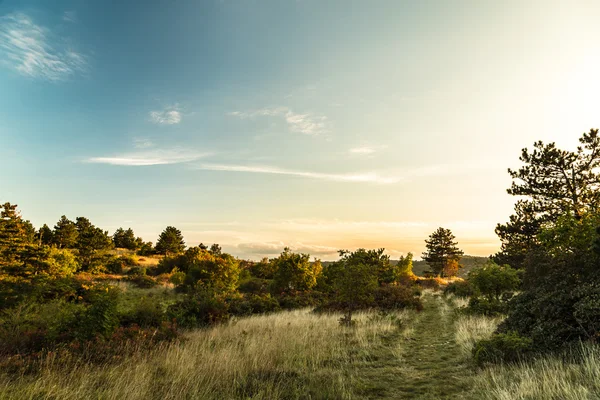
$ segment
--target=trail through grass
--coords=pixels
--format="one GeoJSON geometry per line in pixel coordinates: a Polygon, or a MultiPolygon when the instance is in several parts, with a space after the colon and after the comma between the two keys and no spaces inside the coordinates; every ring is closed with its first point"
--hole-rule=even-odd
{"type": "Polygon", "coordinates": [[[423,299],[425,308],[407,328],[385,337],[380,348],[374,349],[367,361],[361,364],[357,372],[360,393],[364,398],[393,399],[460,399],[469,398],[472,381],[471,377],[474,373],[455,339],[455,313],[451,301],[436,293],[426,292],[423,299]]]}

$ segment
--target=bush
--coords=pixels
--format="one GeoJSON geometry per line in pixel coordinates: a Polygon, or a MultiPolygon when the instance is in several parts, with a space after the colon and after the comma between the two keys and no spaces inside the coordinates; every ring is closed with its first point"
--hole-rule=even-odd
{"type": "Polygon", "coordinates": [[[251,294],[243,296],[238,296],[227,299],[229,307],[229,312],[233,315],[240,316],[265,313],[277,311],[281,309],[277,300],[267,293],[268,294],[251,294]]]}
{"type": "Polygon", "coordinates": [[[521,360],[531,352],[532,342],[531,338],[522,337],[513,331],[505,334],[495,334],[489,339],[481,340],[475,344],[472,353],[475,361],[480,366],[486,363],[513,362],[517,362],[521,360]]]}
{"type": "Polygon", "coordinates": [[[240,282],[238,287],[238,291],[242,293],[246,293],[265,294],[269,292],[269,286],[272,281],[270,280],[258,278],[250,278],[240,282]]]}
{"type": "Polygon", "coordinates": [[[465,311],[468,313],[475,314],[484,315],[492,317],[497,316],[506,315],[508,311],[508,304],[509,303],[494,299],[488,299],[484,297],[476,296],[471,298],[465,311]]]}
{"type": "Polygon", "coordinates": [[[149,276],[145,275],[133,275],[131,276],[126,280],[132,283],[137,287],[143,289],[148,289],[157,286],[158,284],[155,279],[149,276]]]}
{"type": "Polygon", "coordinates": [[[518,271],[506,265],[500,266],[490,261],[489,263],[484,266],[469,273],[469,281],[481,295],[486,297],[490,301],[495,300],[500,301],[503,294],[507,293],[511,293],[517,290],[520,285],[519,275],[518,271]]]}
{"type": "Polygon", "coordinates": [[[600,284],[594,283],[583,283],[577,275],[557,274],[549,277],[539,283],[537,287],[533,287],[515,297],[510,303],[508,317],[499,327],[500,332],[516,331],[522,336],[530,337],[533,341],[536,351],[557,351],[571,343],[579,341],[595,341],[599,338],[600,326],[599,318],[600,300],[600,284]]]}
{"type": "Polygon", "coordinates": [[[458,280],[460,281],[455,281],[447,285],[444,291],[445,295],[451,294],[460,297],[470,297],[476,295],[476,290],[470,282],[466,280],[458,280]]]}
{"type": "Polygon", "coordinates": [[[419,279],[416,283],[422,287],[436,291],[440,289],[440,280],[439,278],[431,277],[432,278],[419,279]]]}
{"type": "Polygon", "coordinates": [[[145,276],[147,275],[147,271],[146,267],[140,266],[133,266],[127,271],[127,275],[132,276],[145,276]]]}
{"type": "Polygon", "coordinates": [[[420,290],[416,287],[400,285],[391,285],[389,286],[382,286],[376,289],[374,293],[374,305],[381,310],[392,310],[410,308],[422,311],[423,305],[420,299],[420,290]]]}
{"type": "Polygon", "coordinates": [[[281,308],[289,310],[294,309],[309,307],[314,307],[319,305],[323,303],[326,297],[323,293],[316,291],[310,291],[306,292],[302,291],[289,291],[276,296],[276,298],[281,308]]]}
{"type": "Polygon", "coordinates": [[[139,265],[138,261],[133,257],[124,255],[119,257],[113,257],[106,261],[105,266],[107,271],[114,274],[121,274],[124,272],[125,268],[129,268],[134,267],[139,265]]]}
{"type": "Polygon", "coordinates": [[[142,297],[126,312],[120,315],[120,323],[124,326],[129,326],[138,325],[143,328],[160,326],[166,319],[166,310],[160,302],[151,297],[142,297]]]}
{"type": "Polygon", "coordinates": [[[190,328],[207,326],[213,324],[227,321],[230,317],[228,304],[221,297],[217,296],[211,291],[202,291],[186,297],[186,298],[168,307],[167,314],[169,320],[175,320],[179,326],[190,328]]]}

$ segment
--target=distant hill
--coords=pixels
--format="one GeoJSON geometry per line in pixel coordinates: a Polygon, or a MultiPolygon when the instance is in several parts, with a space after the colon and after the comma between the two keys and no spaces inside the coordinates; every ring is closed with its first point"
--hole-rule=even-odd
{"type": "MultiPolygon", "coordinates": [[[[475,269],[482,266],[489,261],[489,257],[473,256],[466,255],[461,258],[459,263],[464,267],[459,270],[458,276],[465,278],[471,270],[475,269]]],[[[418,276],[424,276],[425,271],[429,270],[429,267],[425,261],[419,260],[421,261],[413,261],[413,272],[418,276]]],[[[392,260],[393,263],[398,261],[392,260]]]]}
{"type": "MultiPolygon", "coordinates": [[[[460,263],[463,267],[459,271],[458,276],[463,278],[467,276],[470,271],[479,267],[483,266],[489,259],[488,257],[466,255],[461,258],[460,263]]],[[[430,270],[426,262],[421,260],[419,261],[413,261],[413,272],[418,276],[424,276],[425,271],[430,270]]],[[[321,261],[322,265],[326,267],[334,262],[331,261],[321,261]]],[[[392,264],[396,264],[399,260],[391,260],[392,264]]]]}

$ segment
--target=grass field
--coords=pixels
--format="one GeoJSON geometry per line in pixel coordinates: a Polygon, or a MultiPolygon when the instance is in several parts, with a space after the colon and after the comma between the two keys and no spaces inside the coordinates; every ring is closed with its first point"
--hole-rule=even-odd
{"type": "Polygon", "coordinates": [[[339,314],[312,314],[309,309],[240,319],[208,329],[188,332],[183,343],[165,345],[154,350],[98,366],[73,361],[66,363],[49,356],[40,372],[32,375],[0,375],[0,399],[278,399],[569,399],[594,399],[600,397],[600,352],[591,348],[584,349],[583,363],[566,363],[554,358],[542,359],[530,364],[476,370],[470,359],[470,348],[474,340],[490,336],[500,319],[466,316],[455,312],[465,301],[426,290],[423,297],[425,307],[422,312],[409,311],[390,314],[357,313],[355,327],[343,327],[338,324],[339,314]]]}

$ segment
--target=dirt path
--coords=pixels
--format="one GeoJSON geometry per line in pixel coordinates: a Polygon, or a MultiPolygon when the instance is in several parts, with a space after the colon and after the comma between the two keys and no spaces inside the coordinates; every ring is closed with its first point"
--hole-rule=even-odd
{"type": "Polygon", "coordinates": [[[454,313],[452,307],[441,295],[428,293],[423,297],[424,309],[403,333],[399,332],[385,339],[385,346],[378,350],[369,362],[362,365],[359,370],[359,381],[360,393],[364,398],[375,399],[465,399],[470,386],[469,379],[473,372],[461,354],[454,340],[454,313]]]}

